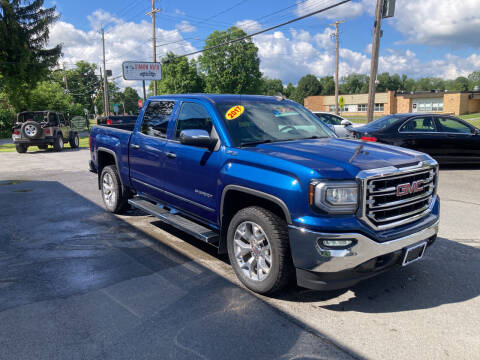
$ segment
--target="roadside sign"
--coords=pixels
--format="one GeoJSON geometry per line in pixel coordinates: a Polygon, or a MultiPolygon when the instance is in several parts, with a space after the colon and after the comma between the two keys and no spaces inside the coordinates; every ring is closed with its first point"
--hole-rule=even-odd
{"type": "Polygon", "coordinates": [[[395,10],[395,6],[396,0],[384,0],[382,14],[382,18],[387,18],[394,17],[395,10]]]}
{"type": "Polygon", "coordinates": [[[124,80],[161,80],[161,63],[145,62],[127,61],[122,63],[123,75],[124,80]]]}
{"type": "Polygon", "coordinates": [[[114,104],[113,107],[115,113],[118,113],[119,108],[118,104],[114,104]]]}
{"type": "Polygon", "coordinates": [[[339,106],[340,108],[344,108],[345,102],[345,100],[342,95],[339,99],[339,106]]]}

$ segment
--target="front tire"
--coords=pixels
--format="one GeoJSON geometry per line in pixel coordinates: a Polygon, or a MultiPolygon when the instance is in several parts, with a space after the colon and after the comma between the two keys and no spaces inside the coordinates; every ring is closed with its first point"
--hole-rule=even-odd
{"type": "Polygon", "coordinates": [[[78,134],[73,135],[73,138],[69,141],[71,149],[72,148],[78,148],[79,146],[79,138],[78,134]]]}
{"type": "Polygon", "coordinates": [[[24,144],[16,144],[16,151],[19,153],[26,153],[28,149],[28,148],[29,147],[24,144]]]}
{"type": "Polygon", "coordinates": [[[127,199],[123,196],[121,184],[119,176],[116,167],[112,165],[103,168],[100,178],[101,184],[101,189],[102,199],[107,210],[111,212],[116,214],[120,213],[127,208],[127,199]]]}
{"type": "Polygon", "coordinates": [[[290,252],[287,224],[284,220],[272,212],[263,208],[254,206],[242,209],[231,219],[227,234],[227,249],[231,264],[237,276],[246,287],[260,294],[267,294],[277,292],[286,286],[293,277],[294,273],[294,268],[290,252]]]}
{"type": "Polygon", "coordinates": [[[62,135],[58,135],[55,140],[53,147],[56,152],[59,152],[63,150],[64,144],[63,136],[62,135]]]}

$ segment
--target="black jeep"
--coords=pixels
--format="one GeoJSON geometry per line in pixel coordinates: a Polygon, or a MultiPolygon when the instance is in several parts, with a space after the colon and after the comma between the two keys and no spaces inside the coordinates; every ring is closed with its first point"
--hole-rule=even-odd
{"type": "Polygon", "coordinates": [[[71,148],[77,148],[79,145],[79,137],[77,132],[72,129],[70,123],[62,113],[51,111],[28,111],[18,113],[16,121],[13,127],[13,131],[12,138],[15,144],[18,153],[25,153],[29,146],[37,146],[41,149],[47,149],[49,145],[53,145],[54,151],[60,151],[63,149],[65,140],[70,143],[71,148]]]}

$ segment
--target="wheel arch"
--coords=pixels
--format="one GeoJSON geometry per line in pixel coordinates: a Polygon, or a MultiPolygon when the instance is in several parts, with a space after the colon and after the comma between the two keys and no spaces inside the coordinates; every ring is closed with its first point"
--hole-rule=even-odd
{"type": "MultiPolygon", "coordinates": [[[[119,173],[120,169],[118,165],[118,160],[116,154],[113,150],[102,147],[97,148],[97,154],[96,158],[97,160],[98,182],[98,188],[101,189],[101,176],[103,168],[110,165],[115,165],[119,173]]],[[[124,193],[125,189],[120,173],[119,177],[122,189],[124,193]]]]}
{"type": "Polygon", "coordinates": [[[290,212],[287,206],[283,200],[273,195],[249,188],[237,185],[227,185],[222,192],[220,207],[220,215],[221,233],[219,245],[219,253],[225,253],[227,250],[226,241],[226,237],[230,221],[237,212],[242,209],[249,206],[259,206],[271,211],[285,220],[288,225],[292,223],[290,212]]]}

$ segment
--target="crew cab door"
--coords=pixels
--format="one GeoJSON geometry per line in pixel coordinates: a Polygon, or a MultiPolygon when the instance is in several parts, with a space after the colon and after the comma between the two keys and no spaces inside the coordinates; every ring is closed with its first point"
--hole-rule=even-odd
{"type": "Polygon", "coordinates": [[[165,175],[163,170],[163,166],[165,161],[164,149],[167,141],[167,130],[174,108],[176,102],[167,100],[154,100],[149,102],[145,110],[140,124],[137,124],[130,141],[129,148],[130,176],[133,185],[136,190],[160,199],[162,196],[162,191],[165,185],[164,180],[165,175]]]}
{"type": "Polygon", "coordinates": [[[218,172],[221,164],[222,152],[217,150],[221,147],[219,139],[216,147],[213,151],[203,148],[181,144],[178,139],[182,130],[193,129],[206,130],[211,137],[218,138],[217,133],[212,120],[213,116],[203,104],[193,100],[181,104],[175,126],[169,134],[169,140],[165,147],[165,161],[164,166],[165,188],[171,194],[167,194],[168,202],[177,207],[214,223],[217,221],[215,209],[217,200],[216,200],[218,172]]]}
{"type": "Polygon", "coordinates": [[[428,115],[413,118],[406,121],[399,129],[399,139],[401,139],[401,143],[395,145],[401,146],[426,153],[432,156],[438,156],[442,155],[444,143],[446,136],[438,131],[437,125],[432,116],[428,115]]]}

